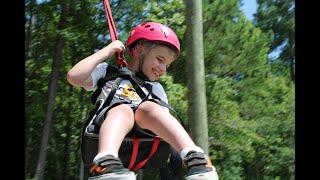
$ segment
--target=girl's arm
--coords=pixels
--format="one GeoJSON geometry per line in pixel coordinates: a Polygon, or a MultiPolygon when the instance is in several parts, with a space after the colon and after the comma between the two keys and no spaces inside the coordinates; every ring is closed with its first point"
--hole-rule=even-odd
{"type": "Polygon", "coordinates": [[[107,46],[93,54],[80,61],[69,70],[67,75],[67,79],[70,84],[76,87],[91,86],[92,86],[93,82],[92,81],[91,74],[95,67],[106,59],[110,58],[113,55],[117,52],[119,52],[123,51],[125,46],[124,46],[122,42],[118,40],[112,42],[107,46]]]}

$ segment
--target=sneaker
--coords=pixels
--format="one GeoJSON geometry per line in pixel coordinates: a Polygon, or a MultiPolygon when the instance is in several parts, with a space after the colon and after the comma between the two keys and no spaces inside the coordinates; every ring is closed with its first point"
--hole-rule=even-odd
{"type": "Polygon", "coordinates": [[[88,180],[121,180],[136,180],[136,178],[135,173],[124,167],[120,159],[115,157],[111,155],[106,155],[106,156],[99,158],[96,162],[92,163],[90,167],[90,171],[88,180]]]}
{"type": "Polygon", "coordinates": [[[216,171],[209,158],[206,158],[205,154],[203,153],[198,152],[194,151],[190,151],[186,156],[184,160],[184,162],[187,167],[188,171],[187,175],[186,180],[218,180],[218,175],[216,171]]]}

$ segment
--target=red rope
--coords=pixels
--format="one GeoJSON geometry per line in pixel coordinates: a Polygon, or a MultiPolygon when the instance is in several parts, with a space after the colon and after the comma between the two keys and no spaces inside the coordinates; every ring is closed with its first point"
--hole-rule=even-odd
{"type": "MultiPolygon", "coordinates": [[[[115,24],[114,23],[110,6],[109,0],[104,0],[104,5],[106,17],[108,24],[109,31],[110,35],[112,41],[118,40],[118,37],[115,24]]],[[[126,67],[127,65],[127,63],[124,56],[123,52],[119,53],[117,53],[115,54],[117,59],[117,63],[118,67],[126,67]]]]}

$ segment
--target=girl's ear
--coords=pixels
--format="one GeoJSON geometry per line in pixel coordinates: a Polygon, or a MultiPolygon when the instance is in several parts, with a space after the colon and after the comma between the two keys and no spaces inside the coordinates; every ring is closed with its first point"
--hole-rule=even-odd
{"type": "Polygon", "coordinates": [[[138,54],[141,54],[144,50],[145,47],[144,44],[140,44],[140,43],[136,45],[135,49],[138,54]]]}
{"type": "Polygon", "coordinates": [[[144,44],[140,43],[135,47],[138,49],[140,49],[140,51],[144,49],[144,44]]]}
{"type": "Polygon", "coordinates": [[[138,57],[140,53],[141,54],[142,53],[144,49],[144,45],[140,44],[138,44],[131,49],[130,50],[130,54],[132,57],[136,57],[134,56],[138,57]]]}

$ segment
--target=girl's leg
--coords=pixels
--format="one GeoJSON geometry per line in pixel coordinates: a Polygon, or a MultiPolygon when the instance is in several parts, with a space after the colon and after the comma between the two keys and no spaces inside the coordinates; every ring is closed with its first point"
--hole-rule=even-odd
{"type": "Polygon", "coordinates": [[[146,101],[139,105],[136,111],[135,116],[135,120],[138,125],[143,128],[150,130],[162,138],[172,146],[176,151],[180,153],[181,158],[183,159],[188,170],[186,180],[218,180],[218,176],[215,170],[214,166],[212,166],[210,159],[205,155],[200,147],[197,147],[188,134],[181,125],[169,112],[159,105],[155,103],[150,101],[146,101]]]}
{"type": "Polygon", "coordinates": [[[100,128],[99,137],[99,144],[98,153],[95,157],[90,167],[89,180],[104,180],[108,179],[113,180],[117,179],[128,180],[135,180],[136,178],[135,173],[123,167],[122,161],[118,158],[118,152],[123,140],[128,132],[133,128],[134,122],[134,114],[132,109],[127,105],[122,104],[112,108],[108,111],[105,119],[100,128]]]}
{"type": "Polygon", "coordinates": [[[127,105],[122,104],[115,107],[114,107],[107,112],[106,118],[102,125],[100,129],[99,136],[99,143],[98,154],[105,155],[105,154],[109,154],[118,156],[118,152],[124,138],[125,138],[126,134],[130,132],[130,131],[133,127],[134,123],[134,114],[132,109],[127,105]]]}
{"type": "Polygon", "coordinates": [[[181,152],[184,148],[189,147],[194,147],[196,146],[192,140],[189,135],[178,121],[166,110],[161,106],[151,101],[146,101],[139,105],[135,113],[135,120],[138,125],[142,128],[150,130],[159,136],[171,145],[177,152],[181,152]]]}

